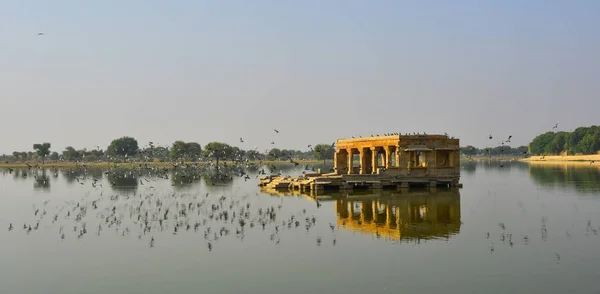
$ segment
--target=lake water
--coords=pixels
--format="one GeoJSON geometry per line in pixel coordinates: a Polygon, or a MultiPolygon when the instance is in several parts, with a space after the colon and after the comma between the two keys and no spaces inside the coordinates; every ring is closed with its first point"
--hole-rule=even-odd
{"type": "MultiPolygon", "coordinates": [[[[364,193],[331,194],[317,202],[303,195],[272,195],[261,192],[255,174],[251,173],[248,179],[237,175],[230,180],[217,180],[183,172],[155,174],[146,171],[112,174],[92,169],[86,172],[67,170],[54,171],[0,170],[0,293],[386,293],[600,293],[600,171],[598,167],[582,165],[530,165],[523,163],[479,163],[464,165],[461,176],[462,189],[413,190],[364,193]]],[[[286,168],[285,173],[300,172],[286,168]]]]}

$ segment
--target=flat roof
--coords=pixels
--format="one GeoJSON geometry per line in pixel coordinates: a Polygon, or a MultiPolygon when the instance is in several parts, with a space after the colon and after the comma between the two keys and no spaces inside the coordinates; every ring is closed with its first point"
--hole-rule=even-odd
{"type": "Polygon", "coordinates": [[[399,134],[401,135],[379,136],[362,137],[356,138],[341,138],[336,140],[339,142],[349,143],[356,142],[364,142],[384,140],[391,140],[412,139],[422,139],[426,138],[435,139],[455,139],[457,138],[452,138],[446,135],[436,134],[413,134],[405,135],[399,134]]]}

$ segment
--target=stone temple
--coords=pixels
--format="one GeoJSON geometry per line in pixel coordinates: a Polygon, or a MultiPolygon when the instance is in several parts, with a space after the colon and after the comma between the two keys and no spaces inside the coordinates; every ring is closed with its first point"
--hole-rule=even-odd
{"type": "Polygon", "coordinates": [[[375,137],[337,139],[336,144],[336,151],[334,157],[334,171],[330,173],[321,173],[307,174],[297,177],[270,176],[261,178],[260,186],[277,189],[297,189],[302,191],[309,190],[314,191],[330,189],[345,190],[367,188],[365,189],[405,188],[416,186],[435,187],[439,186],[452,187],[460,187],[460,150],[459,139],[453,138],[446,135],[438,135],[414,134],[409,135],[373,136],[375,137]]]}

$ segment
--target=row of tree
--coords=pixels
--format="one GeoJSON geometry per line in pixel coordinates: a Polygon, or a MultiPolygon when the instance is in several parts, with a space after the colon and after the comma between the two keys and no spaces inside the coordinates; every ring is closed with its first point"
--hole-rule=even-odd
{"type": "Polygon", "coordinates": [[[565,154],[569,155],[582,154],[597,154],[600,150],[600,126],[591,126],[589,127],[580,127],[571,132],[547,132],[536,137],[529,145],[529,152],[533,155],[554,155],[565,154]]]}
{"type": "Polygon", "coordinates": [[[333,159],[335,151],[334,147],[328,144],[319,144],[309,151],[292,150],[273,148],[264,153],[254,150],[246,150],[220,142],[211,142],[202,147],[199,143],[193,142],[175,141],[170,147],[154,146],[151,141],[147,147],[140,148],[137,140],[131,137],[122,137],[112,141],[105,151],[99,148],[91,150],[85,149],[78,150],[69,145],[60,153],[50,151],[51,143],[33,144],[34,152],[13,152],[11,157],[4,155],[4,161],[21,161],[40,160],[44,163],[46,159],[54,161],[86,161],[84,162],[127,160],[142,161],[181,161],[232,160],[238,161],[247,160],[323,160],[333,159]]]}
{"type": "Polygon", "coordinates": [[[469,157],[474,156],[526,156],[528,153],[528,146],[521,146],[514,148],[510,146],[504,145],[499,146],[480,149],[470,145],[460,148],[461,155],[469,157]]]}

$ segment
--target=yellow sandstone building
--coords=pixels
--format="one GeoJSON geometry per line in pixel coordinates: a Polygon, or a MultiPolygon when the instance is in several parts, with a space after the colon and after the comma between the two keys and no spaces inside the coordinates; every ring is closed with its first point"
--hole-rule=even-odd
{"type": "Polygon", "coordinates": [[[446,135],[425,135],[415,134],[409,135],[380,136],[361,138],[340,139],[336,140],[336,151],[334,157],[334,172],[326,174],[319,173],[306,175],[296,178],[277,176],[272,176],[261,178],[260,186],[279,189],[319,190],[326,189],[338,189],[343,190],[361,188],[405,188],[411,186],[459,186],[460,172],[460,150],[459,139],[451,138],[446,135]]]}

